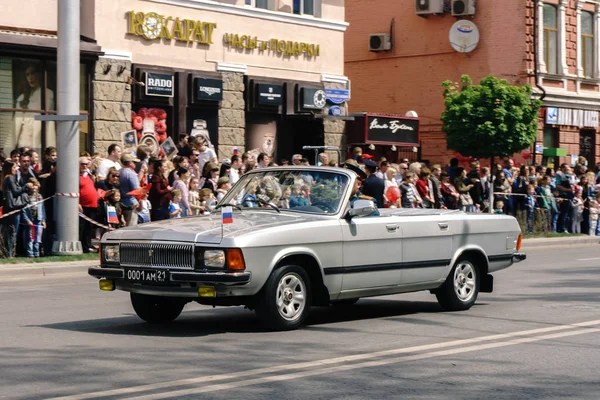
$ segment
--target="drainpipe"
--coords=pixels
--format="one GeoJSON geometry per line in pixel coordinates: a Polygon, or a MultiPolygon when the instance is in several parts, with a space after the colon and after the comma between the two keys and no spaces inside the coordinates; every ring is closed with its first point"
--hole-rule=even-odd
{"type": "Polygon", "coordinates": [[[542,93],[540,100],[544,101],[543,100],[546,96],[546,92],[542,85],[540,85],[538,77],[538,0],[534,0],[533,26],[533,37],[534,59],[534,77],[536,86],[542,93]]]}

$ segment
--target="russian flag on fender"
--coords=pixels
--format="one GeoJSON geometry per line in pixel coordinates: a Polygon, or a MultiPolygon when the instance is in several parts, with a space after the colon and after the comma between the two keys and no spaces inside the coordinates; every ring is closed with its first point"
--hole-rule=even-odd
{"type": "Polygon", "coordinates": [[[222,213],[221,211],[222,217],[222,223],[225,224],[230,224],[234,222],[233,219],[232,207],[228,206],[229,207],[222,207],[222,213]]]}

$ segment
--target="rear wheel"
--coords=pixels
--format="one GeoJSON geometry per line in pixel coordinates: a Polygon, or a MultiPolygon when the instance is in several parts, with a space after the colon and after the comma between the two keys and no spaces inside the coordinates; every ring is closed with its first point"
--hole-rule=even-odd
{"type": "Polygon", "coordinates": [[[181,313],[185,304],[183,301],[165,297],[154,296],[134,293],[130,293],[131,301],[133,307],[137,315],[146,322],[153,323],[163,323],[175,320],[181,313]]]}
{"type": "Polygon", "coordinates": [[[288,265],[274,270],[261,291],[258,295],[256,307],[256,313],[261,322],[270,328],[276,330],[292,330],[297,328],[303,324],[308,314],[311,304],[311,286],[309,277],[303,268],[293,265],[288,265]]]}
{"type": "Polygon", "coordinates": [[[479,271],[472,261],[466,257],[457,261],[445,282],[435,293],[440,306],[446,310],[451,311],[460,311],[469,309],[475,302],[478,296],[480,284],[479,271]]]}

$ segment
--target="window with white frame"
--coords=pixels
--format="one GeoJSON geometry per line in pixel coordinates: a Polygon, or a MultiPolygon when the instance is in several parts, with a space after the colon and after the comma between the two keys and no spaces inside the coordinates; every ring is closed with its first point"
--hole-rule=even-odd
{"type": "Polygon", "coordinates": [[[584,10],[581,15],[581,58],[583,73],[584,76],[589,78],[593,77],[595,52],[594,45],[594,30],[593,13],[584,10]]]}
{"type": "Polygon", "coordinates": [[[245,0],[245,4],[248,5],[256,7],[256,8],[269,9],[269,1],[267,0],[245,0]]]}
{"type": "Polygon", "coordinates": [[[294,0],[293,5],[293,14],[315,15],[315,0],[294,0]]]}
{"type": "Polygon", "coordinates": [[[551,74],[558,74],[558,18],[557,7],[549,4],[544,4],[543,9],[543,30],[544,34],[543,39],[544,59],[546,66],[547,72],[551,74]]]}

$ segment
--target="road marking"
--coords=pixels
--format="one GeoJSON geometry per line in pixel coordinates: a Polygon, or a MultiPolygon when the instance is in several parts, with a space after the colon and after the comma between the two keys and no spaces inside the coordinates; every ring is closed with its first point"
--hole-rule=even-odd
{"type": "Polygon", "coordinates": [[[585,261],[600,260],[600,257],[595,257],[597,258],[587,258],[577,259],[577,261],[585,261]]]}
{"type": "MultiPolygon", "coordinates": [[[[54,398],[54,400],[82,400],[139,393],[149,391],[202,383],[208,383],[226,380],[244,378],[257,375],[279,373],[286,371],[311,368],[319,368],[317,373],[313,370],[269,377],[217,385],[206,386],[202,388],[188,390],[203,390],[209,388],[213,391],[223,390],[219,387],[230,388],[230,385],[247,386],[247,382],[257,382],[251,384],[260,384],[265,379],[274,379],[301,374],[309,374],[302,377],[322,373],[331,369],[351,367],[351,369],[371,366],[384,365],[379,363],[403,362],[425,358],[446,355],[441,353],[449,351],[455,355],[454,351],[476,351],[475,347],[492,348],[541,340],[549,339],[551,335],[541,336],[532,338],[512,339],[524,336],[546,334],[553,332],[577,329],[600,325],[600,320],[594,320],[575,324],[554,326],[467,339],[380,351],[293,364],[281,365],[231,373],[205,376],[111,390],[54,398]],[[447,347],[452,349],[402,357],[327,368],[328,365],[361,361],[379,357],[443,349],[447,347]],[[472,350],[464,347],[458,348],[456,347],[504,339],[506,341],[476,346],[472,346],[472,350]]],[[[567,336],[592,332],[600,332],[600,329],[596,328],[571,332],[562,332],[567,336]]],[[[148,396],[167,396],[158,398],[173,397],[170,392],[148,396]]],[[[139,399],[146,399],[156,398],[143,396],[139,399]]]]}

